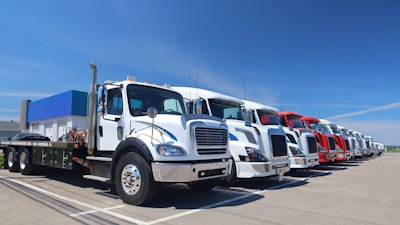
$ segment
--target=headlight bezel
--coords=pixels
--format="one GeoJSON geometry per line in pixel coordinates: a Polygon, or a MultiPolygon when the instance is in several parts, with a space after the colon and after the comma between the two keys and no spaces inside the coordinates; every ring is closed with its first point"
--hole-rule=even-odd
{"type": "Polygon", "coordinates": [[[187,156],[187,153],[182,147],[173,145],[165,144],[160,144],[155,147],[157,154],[161,156],[174,157],[178,157],[187,156]]]}
{"type": "Polygon", "coordinates": [[[289,146],[291,153],[293,157],[306,157],[306,155],[298,148],[299,147],[289,146]]]}
{"type": "Polygon", "coordinates": [[[267,162],[269,161],[265,154],[262,153],[259,149],[251,147],[246,146],[245,149],[247,153],[247,156],[243,156],[239,158],[241,158],[241,161],[252,162],[267,162]]]}

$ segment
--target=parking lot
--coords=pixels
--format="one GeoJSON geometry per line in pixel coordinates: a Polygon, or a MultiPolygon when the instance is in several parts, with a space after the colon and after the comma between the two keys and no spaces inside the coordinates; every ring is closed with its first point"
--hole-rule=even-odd
{"type": "Polygon", "coordinates": [[[277,178],[241,181],[233,187],[219,186],[208,192],[197,192],[190,190],[185,184],[163,186],[155,200],[146,206],[134,206],[125,204],[110,191],[110,186],[95,181],[83,180],[80,173],[60,170],[44,170],[41,174],[33,176],[23,176],[18,173],[11,173],[7,170],[0,170],[0,224],[146,224],[158,224],[299,224],[399,224],[400,188],[400,154],[385,154],[384,156],[347,162],[330,166],[325,166],[306,171],[297,171],[285,176],[283,181],[279,182],[277,178]]]}

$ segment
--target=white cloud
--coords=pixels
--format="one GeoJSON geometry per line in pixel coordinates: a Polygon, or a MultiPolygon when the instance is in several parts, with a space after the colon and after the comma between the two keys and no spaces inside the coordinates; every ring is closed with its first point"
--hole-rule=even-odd
{"type": "Polygon", "coordinates": [[[365,135],[372,136],[375,141],[380,142],[386,145],[400,145],[400,132],[399,134],[400,121],[353,121],[344,119],[346,120],[339,120],[331,121],[344,127],[358,131],[365,135]]]}
{"type": "Polygon", "coordinates": [[[13,113],[18,112],[19,114],[19,110],[17,109],[10,109],[0,108],[0,113],[11,113],[9,112],[13,113]]]}
{"type": "Polygon", "coordinates": [[[0,57],[0,63],[7,64],[12,64],[20,66],[34,67],[38,67],[42,68],[44,67],[48,67],[48,65],[41,63],[34,62],[26,60],[11,59],[3,57],[0,57]]]}
{"type": "Polygon", "coordinates": [[[24,97],[28,98],[37,97],[43,98],[41,97],[48,97],[52,95],[47,93],[29,92],[0,92],[0,97],[24,97]]]}
{"type": "Polygon", "coordinates": [[[367,113],[379,111],[386,110],[394,108],[400,107],[400,102],[395,102],[397,103],[394,103],[377,107],[375,107],[368,109],[355,112],[338,115],[329,117],[327,119],[331,120],[333,119],[346,118],[360,115],[367,114],[367,113]]]}

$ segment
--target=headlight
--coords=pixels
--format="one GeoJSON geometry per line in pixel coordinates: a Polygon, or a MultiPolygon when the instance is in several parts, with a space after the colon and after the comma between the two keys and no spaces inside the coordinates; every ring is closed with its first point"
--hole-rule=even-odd
{"type": "Polygon", "coordinates": [[[318,152],[323,153],[328,153],[328,152],[323,146],[317,145],[317,148],[318,152]]]}
{"type": "Polygon", "coordinates": [[[297,147],[289,146],[290,148],[290,150],[292,154],[292,156],[299,157],[305,157],[304,153],[298,148],[297,147]]]}
{"type": "Polygon", "coordinates": [[[185,150],[180,147],[171,145],[159,145],[156,147],[157,153],[163,156],[186,156],[186,154],[185,150]]]}
{"type": "Polygon", "coordinates": [[[248,155],[247,157],[241,157],[239,156],[242,161],[253,162],[267,162],[268,160],[266,156],[259,150],[251,147],[245,147],[246,151],[248,155]]]}

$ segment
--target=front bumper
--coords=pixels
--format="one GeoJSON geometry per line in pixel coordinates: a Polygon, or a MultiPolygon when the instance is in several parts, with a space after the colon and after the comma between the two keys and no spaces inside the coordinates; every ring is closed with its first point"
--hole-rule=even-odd
{"type": "Polygon", "coordinates": [[[338,152],[340,153],[337,152],[336,156],[335,161],[345,161],[346,160],[346,156],[345,156],[344,152],[338,152]]]}
{"type": "Polygon", "coordinates": [[[362,157],[363,155],[363,151],[359,149],[356,149],[354,155],[356,157],[362,157]]]}
{"type": "Polygon", "coordinates": [[[204,180],[218,178],[223,178],[228,175],[228,171],[232,163],[231,159],[225,159],[224,161],[191,163],[189,162],[179,163],[175,162],[171,163],[165,162],[152,162],[152,170],[155,181],[160,182],[180,182],[185,183],[204,180]]]}
{"type": "Polygon", "coordinates": [[[265,177],[277,175],[282,174],[289,172],[290,168],[289,164],[290,164],[288,160],[278,160],[280,161],[258,162],[235,162],[236,165],[237,175],[238,178],[246,178],[265,177]]]}
{"type": "Polygon", "coordinates": [[[291,161],[290,168],[294,168],[298,169],[298,168],[302,169],[314,167],[314,166],[319,165],[318,155],[314,157],[294,157],[290,158],[290,163],[291,161]]]}

